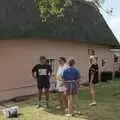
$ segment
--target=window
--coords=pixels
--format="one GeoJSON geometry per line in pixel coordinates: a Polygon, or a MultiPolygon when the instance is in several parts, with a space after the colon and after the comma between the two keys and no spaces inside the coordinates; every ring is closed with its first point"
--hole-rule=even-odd
{"type": "Polygon", "coordinates": [[[95,55],[95,50],[93,49],[88,49],[88,55],[95,55]]]}
{"type": "Polygon", "coordinates": [[[101,62],[102,67],[104,67],[105,63],[105,61],[106,60],[102,59],[101,62]]]}
{"type": "Polygon", "coordinates": [[[117,63],[118,61],[118,56],[114,55],[114,63],[117,63]]]}
{"type": "Polygon", "coordinates": [[[54,71],[55,67],[55,59],[47,59],[47,64],[48,64],[52,67],[52,71],[54,71]]]}

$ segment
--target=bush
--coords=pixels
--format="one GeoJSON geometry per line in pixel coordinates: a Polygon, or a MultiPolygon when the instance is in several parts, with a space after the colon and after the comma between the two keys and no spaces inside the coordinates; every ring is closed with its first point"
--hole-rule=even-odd
{"type": "Polygon", "coordinates": [[[115,71],[114,78],[120,78],[120,71],[115,71]]]}
{"type": "Polygon", "coordinates": [[[114,74],[110,71],[105,71],[101,72],[101,81],[104,82],[109,81],[107,80],[112,80],[112,75],[114,74]]]}

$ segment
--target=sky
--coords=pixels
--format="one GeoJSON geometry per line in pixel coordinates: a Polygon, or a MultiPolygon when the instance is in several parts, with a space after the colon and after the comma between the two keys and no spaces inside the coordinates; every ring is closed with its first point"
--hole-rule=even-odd
{"type": "Polygon", "coordinates": [[[120,0],[106,0],[104,4],[103,3],[103,8],[107,10],[113,8],[113,12],[112,15],[108,14],[102,10],[101,11],[102,14],[109,26],[115,35],[119,42],[120,42],[120,0]]]}

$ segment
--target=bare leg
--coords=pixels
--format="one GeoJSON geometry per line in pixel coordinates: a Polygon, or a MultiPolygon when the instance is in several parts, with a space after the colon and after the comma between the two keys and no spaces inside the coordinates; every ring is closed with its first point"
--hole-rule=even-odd
{"type": "Polygon", "coordinates": [[[66,108],[67,108],[67,97],[63,92],[63,103],[66,108]]]}
{"type": "Polygon", "coordinates": [[[63,102],[63,93],[61,92],[60,93],[59,92],[60,102],[61,107],[64,103],[63,102]]]}
{"type": "Polygon", "coordinates": [[[49,89],[45,89],[45,95],[46,105],[48,105],[49,95],[49,89]]]}
{"type": "Polygon", "coordinates": [[[96,105],[95,93],[95,84],[91,83],[90,83],[90,91],[91,99],[94,104],[94,101],[96,105]]]}
{"type": "Polygon", "coordinates": [[[72,112],[72,95],[69,95],[68,98],[68,114],[71,114],[72,112]]]}
{"type": "Polygon", "coordinates": [[[38,89],[38,100],[41,101],[42,93],[42,89],[38,89]]]}
{"type": "Polygon", "coordinates": [[[38,106],[37,108],[41,107],[41,101],[42,93],[42,89],[38,89],[38,104],[37,102],[38,106]]]}
{"type": "Polygon", "coordinates": [[[62,91],[60,94],[60,105],[63,106],[67,107],[67,100],[66,96],[62,91]]]}
{"type": "Polygon", "coordinates": [[[61,109],[62,106],[63,108],[64,104],[64,97],[62,92],[61,91],[58,95],[59,103],[60,104],[56,106],[56,109],[61,109]]]}

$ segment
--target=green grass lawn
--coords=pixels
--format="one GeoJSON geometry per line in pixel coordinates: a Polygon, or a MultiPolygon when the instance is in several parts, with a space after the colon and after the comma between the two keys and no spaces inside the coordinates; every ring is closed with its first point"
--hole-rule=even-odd
{"type": "MultiPolygon", "coordinates": [[[[88,100],[90,99],[89,96],[88,89],[86,88],[82,90],[81,90],[80,94],[77,98],[77,102],[76,99],[74,103],[74,108],[75,108],[81,111],[81,115],[70,118],[70,120],[120,120],[120,80],[114,80],[114,81],[106,83],[102,83],[97,86],[97,97],[96,95],[97,101],[97,106],[93,107],[91,107],[88,105],[90,101],[88,100]]],[[[69,119],[64,116],[64,110],[57,110],[55,109],[55,105],[58,103],[57,98],[57,97],[52,95],[52,99],[51,97],[52,102],[50,102],[50,109],[45,110],[43,111],[39,109],[36,108],[36,97],[31,97],[30,99],[23,102],[16,103],[10,102],[5,104],[12,105],[16,104],[20,105],[20,109],[21,115],[16,119],[11,119],[14,120],[67,120],[69,119]]],[[[1,114],[0,116],[0,120],[6,120],[1,114]]]]}

